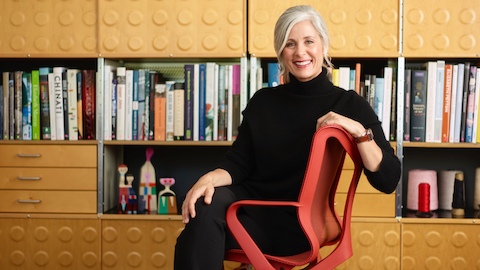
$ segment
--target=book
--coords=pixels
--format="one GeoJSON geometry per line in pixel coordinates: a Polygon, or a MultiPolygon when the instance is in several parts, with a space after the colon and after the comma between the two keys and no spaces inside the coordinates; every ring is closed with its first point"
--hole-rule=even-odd
{"type": "Polygon", "coordinates": [[[40,79],[39,70],[32,70],[31,73],[31,79],[32,87],[31,85],[32,93],[32,110],[31,108],[32,117],[31,121],[32,127],[32,140],[40,140],[41,138],[41,134],[40,125],[41,127],[40,118],[40,79]]]}
{"type": "Polygon", "coordinates": [[[475,79],[476,77],[475,84],[475,99],[474,112],[474,116],[472,136],[472,142],[477,144],[480,139],[479,138],[479,134],[478,129],[479,131],[480,107],[480,103],[479,105],[480,99],[480,83],[479,78],[480,80],[480,68],[478,67],[477,66],[476,72],[475,79]]]}
{"type": "Polygon", "coordinates": [[[443,111],[444,88],[445,60],[437,60],[437,69],[436,82],[435,105],[434,123],[433,134],[433,142],[442,142],[442,133],[443,111]]]}
{"type": "Polygon", "coordinates": [[[138,105],[139,101],[138,102],[139,96],[139,70],[135,69],[134,71],[133,69],[133,82],[132,103],[132,140],[138,140],[138,135],[139,115],[139,109],[138,105]]]}
{"type": "Polygon", "coordinates": [[[374,108],[373,106],[374,111],[378,117],[378,118],[382,123],[382,127],[383,129],[384,115],[384,96],[385,92],[384,87],[384,78],[379,76],[376,76],[375,81],[375,91],[374,98],[375,96],[374,103],[374,108]]]}
{"type": "Polygon", "coordinates": [[[411,106],[411,88],[412,84],[411,80],[412,70],[407,68],[408,69],[405,69],[404,92],[404,126],[403,124],[404,129],[403,140],[406,141],[410,141],[410,128],[411,106]]]}
{"type": "Polygon", "coordinates": [[[15,112],[14,129],[15,127],[14,134],[14,139],[19,140],[23,139],[22,138],[22,114],[23,110],[22,101],[22,81],[23,71],[15,71],[15,79],[14,77],[15,91],[14,98],[15,102],[14,107],[15,112]]]}
{"type": "Polygon", "coordinates": [[[343,89],[346,90],[350,90],[350,67],[346,66],[344,66],[338,68],[339,72],[338,86],[343,89]]]}
{"type": "Polygon", "coordinates": [[[95,114],[96,112],[95,107],[96,103],[95,88],[95,80],[96,82],[95,74],[95,70],[82,70],[82,88],[83,120],[84,132],[83,139],[90,140],[96,139],[96,119],[95,114]]]}
{"type": "Polygon", "coordinates": [[[70,130],[69,123],[69,118],[68,105],[69,107],[68,100],[69,100],[68,95],[68,79],[67,70],[69,69],[64,69],[62,72],[62,91],[63,111],[63,119],[64,135],[63,133],[64,140],[69,140],[69,128],[70,130]]]}
{"type": "Polygon", "coordinates": [[[427,70],[412,70],[412,79],[411,77],[412,85],[411,89],[413,95],[411,98],[410,137],[410,141],[417,142],[424,142],[425,140],[426,113],[427,83],[427,70]]]}
{"type": "Polygon", "coordinates": [[[116,125],[116,140],[125,140],[125,132],[126,110],[126,67],[117,67],[117,102],[116,125]]]}
{"type": "Polygon", "coordinates": [[[175,110],[174,106],[176,105],[175,102],[175,92],[174,94],[175,87],[174,89],[175,82],[173,81],[167,81],[166,84],[166,90],[165,88],[166,94],[166,122],[165,126],[166,138],[167,141],[173,141],[174,139],[174,131],[175,133],[174,124],[174,116],[175,110]]]}
{"type": "Polygon", "coordinates": [[[442,118],[442,123],[441,142],[449,142],[450,124],[451,105],[452,91],[453,68],[453,64],[445,64],[444,75],[444,88],[443,95],[442,118]]]}
{"type": "Polygon", "coordinates": [[[56,138],[58,140],[65,140],[64,117],[64,110],[62,76],[63,73],[66,68],[60,67],[53,67],[53,86],[55,114],[55,118],[56,138]]]}
{"type": "MultiPolygon", "coordinates": [[[[385,138],[390,139],[391,122],[391,118],[392,96],[392,91],[396,91],[396,89],[393,89],[393,69],[390,65],[384,68],[383,73],[383,104],[382,115],[383,113],[382,120],[382,128],[385,134],[385,138]]],[[[391,128],[395,131],[394,127],[391,128]]]]}
{"type": "Polygon", "coordinates": [[[133,127],[132,123],[133,115],[132,105],[133,101],[133,70],[129,69],[127,69],[125,75],[126,73],[125,80],[125,140],[127,140],[131,141],[132,139],[132,133],[133,127]]]}
{"type": "Polygon", "coordinates": [[[185,93],[184,101],[185,99],[184,118],[185,120],[184,125],[185,131],[184,129],[184,134],[185,140],[193,140],[193,95],[194,87],[193,83],[194,79],[194,68],[193,64],[186,64],[184,67],[184,84],[185,90],[184,95],[185,93]]]}
{"type": "MultiPolygon", "coordinates": [[[[161,141],[165,141],[167,137],[167,126],[166,128],[167,122],[167,83],[163,82],[156,84],[155,89],[155,99],[154,103],[155,109],[155,116],[156,114],[155,121],[154,140],[161,141]]],[[[173,141],[173,133],[171,137],[173,141]]]]}
{"type": "Polygon", "coordinates": [[[199,140],[201,141],[205,141],[206,119],[206,64],[202,63],[200,64],[199,65],[199,83],[198,108],[199,116],[198,114],[199,124],[198,128],[199,140]]]}
{"type": "Polygon", "coordinates": [[[455,104],[454,110],[452,110],[452,114],[454,115],[455,120],[454,120],[452,125],[454,130],[453,133],[453,142],[457,143],[460,142],[460,130],[462,119],[461,121],[462,116],[463,92],[464,77],[465,69],[465,64],[463,63],[459,63],[458,65],[456,89],[452,89],[452,91],[456,91],[456,95],[455,104]]]}
{"type": "Polygon", "coordinates": [[[236,64],[233,64],[232,67],[232,108],[232,120],[231,118],[232,124],[232,140],[235,140],[238,134],[238,128],[240,124],[241,119],[240,102],[240,78],[241,74],[240,73],[240,65],[236,64]]]}
{"type": "MultiPolygon", "coordinates": [[[[103,107],[104,111],[103,130],[103,136],[104,140],[112,140],[112,108],[113,104],[112,99],[112,78],[113,74],[112,70],[112,66],[108,64],[105,64],[104,69],[104,76],[103,107]]],[[[76,106],[79,107],[81,106],[76,106]]]]}
{"type": "Polygon", "coordinates": [[[145,76],[150,72],[147,70],[143,69],[139,69],[139,73],[138,94],[138,135],[137,133],[138,140],[144,140],[144,136],[145,114],[145,76]]]}
{"type": "Polygon", "coordinates": [[[475,104],[475,97],[476,77],[477,67],[473,65],[470,66],[469,75],[468,91],[467,104],[466,114],[465,137],[465,142],[469,143],[474,142],[473,136],[474,120],[474,116],[475,110],[474,112],[475,104]]]}
{"type": "Polygon", "coordinates": [[[13,77],[11,72],[3,72],[2,74],[3,82],[3,86],[2,84],[3,90],[3,123],[2,136],[4,140],[9,140],[10,138],[10,113],[10,93],[12,92],[13,86],[13,77]]]}
{"type": "Polygon", "coordinates": [[[145,74],[145,105],[144,115],[143,136],[143,140],[148,140],[148,132],[150,128],[149,126],[150,124],[150,75],[151,71],[146,69],[145,74]]]}
{"type": "Polygon", "coordinates": [[[453,64],[452,67],[452,83],[451,90],[450,109],[450,113],[449,134],[449,141],[447,142],[454,143],[455,128],[456,122],[455,124],[456,116],[455,117],[456,110],[457,94],[458,94],[457,90],[458,80],[458,64],[453,64]]]}
{"type": "Polygon", "coordinates": [[[227,65],[226,68],[226,91],[227,117],[226,121],[227,127],[226,126],[227,134],[227,141],[232,141],[233,139],[233,107],[234,109],[233,102],[233,66],[231,65],[227,65]]]}
{"type": "Polygon", "coordinates": [[[68,96],[67,94],[68,105],[67,109],[68,113],[68,136],[69,140],[78,140],[78,118],[77,99],[78,85],[77,81],[78,79],[77,74],[81,71],[78,69],[67,69],[67,76],[68,96]]]}
{"type": "Polygon", "coordinates": [[[226,71],[225,65],[220,65],[218,73],[219,74],[218,83],[218,125],[217,140],[222,141],[226,140],[226,125],[227,127],[226,121],[227,117],[226,112],[227,107],[226,102],[227,91],[226,86],[226,71]]]}
{"type": "Polygon", "coordinates": [[[196,63],[195,65],[194,63],[193,82],[193,87],[194,85],[193,92],[193,129],[192,127],[193,133],[193,138],[194,142],[199,140],[199,104],[200,76],[200,64],[196,63]]]}
{"type": "Polygon", "coordinates": [[[163,78],[160,78],[160,74],[154,71],[150,71],[150,82],[149,84],[150,88],[148,94],[149,92],[149,108],[148,106],[149,111],[147,112],[149,115],[148,119],[149,121],[147,133],[148,135],[147,139],[150,140],[154,140],[154,133],[155,113],[154,105],[155,97],[155,88],[156,84],[160,81],[163,81],[163,78]]]}
{"type": "MultiPolygon", "coordinates": [[[[219,65],[215,63],[214,70],[214,91],[213,112],[213,140],[216,141],[218,140],[219,114],[218,113],[219,100],[218,97],[219,91],[218,92],[219,83],[219,65]]],[[[248,96],[247,89],[242,88],[240,93],[244,92],[245,98],[248,96]]],[[[246,101],[243,100],[245,99],[241,99],[240,106],[242,109],[242,106],[246,106],[246,101]],[[245,104],[241,103],[245,101],[245,104]]],[[[242,86],[242,87],[246,88],[247,86],[246,80],[242,86]]]]}
{"type": "Polygon", "coordinates": [[[205,140],[209,141],[213,141],[214,121],[214,113],[215,109],[214,102],[216,98],[216,94],[214,84],[215,86],[215,67],[216,63],[212,62],[207,62],[205,65],[205,132],[204,130],[205,136],[205,140]]]}
{"type": "Polygon", "coordinates": [[[55,78],[54,74],[52,69],[52,71],[48,73],[49,96],[49,101],[50,107],[49,105],[50,121],[50,129],[51,131],[50,136],[51,140],[57,140],[57,131],[56,124],[57,120],[56,111],[57,110],[56,106],[55,85],[55,81],[54,83],[55,78]]]}
{"type": "Polygon", "coordinates": [[[268,63],[267,67],[268,75],[268,86],[271,87],[275,87],[279,85],[281,81],[279,71],[280,73],[280,68],[278,63],[276,62],[270,62],[272,63],[268,63]]]}
{"type": "Polygon", "coordinates": [[[117,138],[117,109],[118,105],[117,98],[117,79],[116,70],[112,72],[112,78],[111,76],[112,84],[111,89],[112,93],[111,98],[111,119],[111,134],[112,140],[116,140],[117,138]]]}
{"type": "Polygon", "coordinates": [[[23,72],[22,75],[22,123],[21,121],[22,129],[22,140],[32,140],[32,79],[31,72],[23,72]]]}
{"type": "Polygon", "coordinates": [[[173,114],[174,126],[173,124],[174,130],[173,134],[174,136],[174,140],[183,140],[184,138],[184,103],[185,105],[184,98],[185,97],[184,90],[184,83],[183,83],[178,82],[174,83],[174,104],[173,108],[174,110],[173,114]]]}
{"type": "Polygon", "coordinates": [[[465,62],[464,65],[464,76],[463,80],[462,109],[461,117],[460,134],[460,142],[465,142],[466,130],[467,107],[467,105],[469,90],[470,69],[470,65],[471,66],[469,62],[465,62]]]}
{"type": "Polygon", "coordinates": [[[435,113],[436,99],[436,93],[437,71],[437,61],[429,61],[427,64],[427,91],[426,98],[427,96],[426,107],[426,113],[425,136],[425,142],[434,142],[435,113]]]}
{"type": "Polygon", "coordinates": [[[41,139],[46,140],[51,140],[50,112],[50,106],[49,87],[48,74],[52,72],[49,67],[40,67],[39,70],[40,92],[40,115],[41,135],[41,139]]]}
{"type": "Polygon", "coordinates": [[[77,140],[79,140],[83,139],[84,131],[84,124],[83,126],[84,121],[83,116],[84,115],[83,110],[83,72],[77,72],[77,81],[76,79],[77,85],[77,94],[76,98],[77,110],[77,140]]]}

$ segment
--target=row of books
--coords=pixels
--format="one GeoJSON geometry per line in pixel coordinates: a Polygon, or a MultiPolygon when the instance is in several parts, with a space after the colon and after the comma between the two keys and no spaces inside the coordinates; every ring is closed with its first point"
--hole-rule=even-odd
{"type": "Polygon", "coordinates": [[[0,129],[2,133],[1,138],[5,140],[66,140],[95,139],[95,88],[96,74],[95,70],[84,70],[61,67],[42,67],[38,69],[26,71],[2,72],[2,84],[0,88],[0,129]]]}
{"type": "Polygon", "coordinates": [[[480,112],[479,100],[480,92],[480,68],[473,63],[468,62],[462,63],[449,63],[442,60],[424,62],[419,65],[407,66],[405,72],[405,102],[404,140],[418,142],[433,142],[456,143],[460,142],[475,143],[480,143],[480,134],[479,130],[480,112]]]}
{"type": "Polygon", "coordinates": [[[146,140],[169,141],[178,140],[213,141],[234,140],[241,120],[241,111],[246,105],[246,99],[241,99],[241,92],[246,90],[241,85],[241,64],[219,64],[215,62],[207,62],[182,65],[183,78],[172,79],[158,70],[109,65],[105,65],[104,124],[104,140],[146,140]]]}

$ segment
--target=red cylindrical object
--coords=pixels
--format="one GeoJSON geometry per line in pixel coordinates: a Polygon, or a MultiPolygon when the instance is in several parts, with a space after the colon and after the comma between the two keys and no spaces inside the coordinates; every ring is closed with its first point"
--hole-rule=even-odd
{"type": "Polygon", "coordinates": [[[418,211],[422,213],[426,213],[430,212],[430,185],[427,183],[420,183],[418,189],[419,187],[418,194],[418,211]]]}

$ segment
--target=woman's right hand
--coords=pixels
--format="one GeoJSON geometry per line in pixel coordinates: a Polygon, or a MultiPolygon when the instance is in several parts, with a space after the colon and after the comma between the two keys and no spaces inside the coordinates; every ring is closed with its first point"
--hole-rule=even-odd
{"type": "Polygon", "coordinates": [[[212,200],[215,189],[215,187],[227,185],[231,185],[232,181],[230,174],[226,171],[222,169],[217,169],[207,173],[200,178],[192,187],[187,193],[184,201],[182,205],[182,219],[185,224],[189,222],[191,218],[195,218],[196,214],[195,208],[195,204],[200,197],[204,196],[204,202],[209,205],[212,201],[212,200]]]}

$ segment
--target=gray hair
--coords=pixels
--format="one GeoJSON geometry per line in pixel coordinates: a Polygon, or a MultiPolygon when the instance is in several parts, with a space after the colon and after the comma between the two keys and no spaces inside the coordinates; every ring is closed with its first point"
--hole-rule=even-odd
{"type": "Polygon", "coordinates": [[[280,67],[280,76],[283,76],[285,82],[289,82],[289,72],[286,70],[285,65],[281,56],[292,27],[298,23],[309,20],[313,25],[323,42],[324,61],[323,66],[328,68],[333,66],[330,58],[328,54],[329,40],[327,27],[323,19],[317,11],[312,6],[306,5],[299,5],[291,7],[284,11],[277,21],[274,30],[274,47],[280,67]]]}

